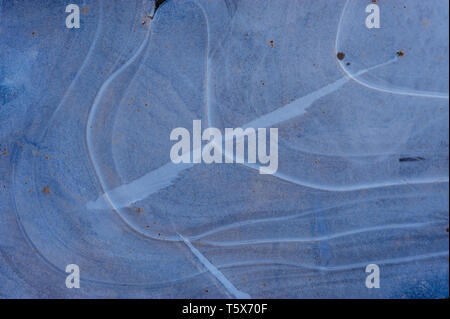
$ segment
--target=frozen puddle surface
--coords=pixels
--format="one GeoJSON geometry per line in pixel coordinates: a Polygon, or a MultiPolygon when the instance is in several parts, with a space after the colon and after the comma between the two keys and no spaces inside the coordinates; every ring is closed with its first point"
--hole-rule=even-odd
{"type": "Polygon", "coordinates": [[[89,0],[80,5],[82,24],[78,31],[60,27],[64,5],[47,2],[2,3],[0,13],[0,75],[0,237],[0,297],[30,297],[303,298],[328,297],[386,298],[448,297],[448,14],[448,2],[439,0],[431,7],[418,0],[380,2],[381,29],[366,29],[366,1],[348,1],[333,5],[328,1],[287,1],[282,5],[268,1],[165,1],[155,14],[153,1],[103,3],[89,0]],[[170,132],[177,127],[192,128],[192,120],[202,120],[204,128],[278,128],[278,171],[273,175],[259,175],[258,164],[173,164],[170,159],[170,132]],[[365,266],[374,262],[380,266],[382,290],[365,288],[365,266]],[[67,289],[64,284],[67,264],[80,265],[82,289],[67,289]]]}

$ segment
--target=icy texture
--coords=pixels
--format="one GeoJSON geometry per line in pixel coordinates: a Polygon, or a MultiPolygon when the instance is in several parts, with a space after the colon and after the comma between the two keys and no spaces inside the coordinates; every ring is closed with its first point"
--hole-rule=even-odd
{"type": "Polygon", "coordinates": [[[448,298],[448,203],[448,117],[448,1],[380,1],[381,29],[367,29],[365,6],[372,1],[287,0],[279,1],[247,0],[168,0],[154,13],[154,1],[81,1],[81,29],[65,29],[65,5],[61,1],[0,1],[0,298],[24,297],[267,298],[448,298]],[[170,131],[179,126],[190,128],[194,119],[201,119],[204,127],[277,127],[279,131],[279,169],[275,175],[261,175],[253,164],[173,164],[170,160],[170,131]],[[365,265],[376,262],[381,268],[381,289],[365,288],[365,265]],[[66,264],[79,264],[81,271],[81,289],[65,288],[66,264]],[[346,53],[343,61],[336,58],[338,52],[346,53]]]}

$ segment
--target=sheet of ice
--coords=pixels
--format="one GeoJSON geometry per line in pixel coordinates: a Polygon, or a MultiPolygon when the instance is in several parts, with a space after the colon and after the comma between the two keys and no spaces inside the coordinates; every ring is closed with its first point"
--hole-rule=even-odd
{"type": "Polygon", "coordinates": [[[240,297],[303,298],[320,297],[406,298],[448,297],[448,2],[439,0],[427,5],[418,0],[380,2],[381,29],[366,29],[366,1],[167,0],[154,12],[154,1],[78,1],[82,10],[80,30],[65,29],[65,5],[56,1],[0,1],[0,283],[0,297],[150,297],[229,298],[240,297]],[[170,131],[178,126],[190,128],[194,119],[200,119],[205,127],[277,127],[279,131],[279,168],[276,175],[261,175],[254,164],[173,164],[170,160],[170,131]],[[365,288],[365,265],[376,262],[381,268],[381,289],[365,288]],[[74,263],[81,267],[81,289],[65,288],[65,265],[74,263]],[[346,53],[343,61],[336,58],[337,51],[346,53]]]}

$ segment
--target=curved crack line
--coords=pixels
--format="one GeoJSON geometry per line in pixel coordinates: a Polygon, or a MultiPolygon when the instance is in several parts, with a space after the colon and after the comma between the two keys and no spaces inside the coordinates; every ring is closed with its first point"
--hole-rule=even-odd
{"type": "Polygon", "coordinates": [[[373,232],[385,230],[404,229],[415,228],[419,228],[438,223],[439,222],[424,222],[420,223],[412,223],[398,224],[388,225],[369,227],[342,232],[328,235],[324,235],[315,237],[303,238],[295,238],[273,239],[260,239],[244,240],[229,242],[207,241],[202,241],[202,244],[207,245],[218,247],[230,247],[250,245],[264,244],[283,243],[300,243],[311,242],[326,241],[338,238],[369,232],[373,232]]]}
{"type": "MultiPolygon", "coordinates": [[[[197,241],[208,236],[212,235],[229,230],[238,228],[244,226],[249,226],[262,223],[273,223],[287,220],[298,219],[305,216],[311,215],[317,213],[323,213],[329,211],[350,207],[356,204],[371,202],[375,202],[380,200],[378,197],[377,199],[365,200],[356,200],[345,203],[346,204],[336,205],[320,209],[309,209],[303,212],[290,215],[253,219],[249,219],[232,223],[225,225],[217,227],[213,229],[196,235],[190,236],[191,240],[197,241]]],[[[411,195],[409,196],[405,196],[405,198],[414,198],[418,195],[411,195]]],[[[393,197],[382,197],[381,200],[390,199],[393,197]]]]}
{"type": "MultiPolygon", "coordinates": [[[[11,202],[13,206],[15,220],[22,235],[29,247],[34,251],[38,257],[43,263],[45,265],[63,278],[67,278],[67,273],[47,258],[38,248],[34,243],[28,234],[21,220],[21,218],[18,212],[17,201],[14,195],[17,191],[14,183],[12,183],[11,202]]],[[[140,287],[150,287],[179,282],[201,275],[206,272],[202,271],[190,275],[183,278],[178,279],[170,280],[156,284],[148,284],[144,283],[140,284],[134,283],[122,283],[90,279],[85,277],[80,278],[80,281],[83,282],[92,283],[107,286],[117,286],[140,287]]],[[[16,174],[16,165],[12,165],[12,178],[14,181],[16,174]]],[[[0,253],[4,253],[0,247],[0,253]]]]}
{"type": "MultiPolygon", "coordinates": [[[[103,12],[103,6],[101,1],[100,4],[100,14],[93,40],[84,59],[75,76],[66,90],[63,96],[55,109],[52,113],[48,121],[49,125],[47,126],[42,134],[41,139],[43,140],[47,134],[49,129],[49,126],[53,120],[57,113],[61,107],[65,102],[68,94],[77,81],[83,70],[86,66],[87,62],[92,54],[92,53],[99,38],[100,32],[102,30],[103,12]]],[[[86,1],[83,1],[85,6],[86,1]]]]}
{"type": "Polygon", "coordinates": [[[221,265],[220,268],[224,268],[243,267],[247,266],[270,265],[282,265],[302,268],[311,270],[326,271],[339,271],[355,269],[360,268],[365,268],[369,264],[385,265],[406,263],[435,258],[444,257],[449,255],[449,251],[441,251],[432,253],[419,255],[391,258],[369,261],[345,265],[329,266],[318,266],[305,264],[301,263],[287,262],[275,262],[277,261],[269,262],[271,261],[263,262],[250,262],[230,263],[221,265]]]}

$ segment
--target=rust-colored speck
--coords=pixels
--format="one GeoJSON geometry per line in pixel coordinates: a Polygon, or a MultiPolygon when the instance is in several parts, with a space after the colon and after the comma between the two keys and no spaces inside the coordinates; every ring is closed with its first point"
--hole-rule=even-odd
{"type": "Polygon", "coordinates": [[[43,193],[48,194],[52,193],[50,191],[49,185],[48,184],[45,188],[44,186],[43,193]]]}

